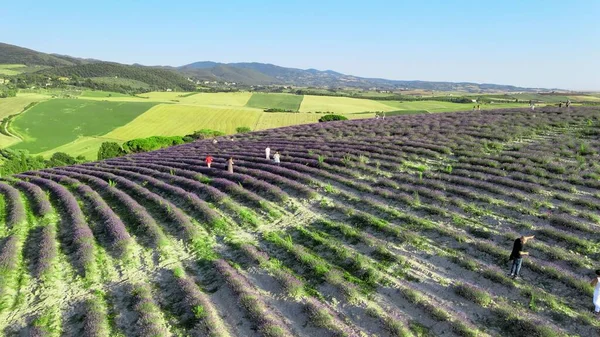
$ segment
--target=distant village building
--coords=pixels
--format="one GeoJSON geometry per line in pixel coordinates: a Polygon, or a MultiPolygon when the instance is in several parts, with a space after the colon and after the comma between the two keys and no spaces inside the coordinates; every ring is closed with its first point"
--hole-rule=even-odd
{"type": "Polygon", "coordinates": [[[168,88],[167,87],[166,92],[172,92],[172,89],[168,88]]]}

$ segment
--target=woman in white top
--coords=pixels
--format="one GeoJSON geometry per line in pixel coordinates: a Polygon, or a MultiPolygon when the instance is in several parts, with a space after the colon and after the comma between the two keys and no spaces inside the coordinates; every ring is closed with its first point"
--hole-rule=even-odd
{"type": "Polygon", "coordinates": [[[280,155],[278,151],[277,150],[273,157],[276,164],[279,165],[280,165],[280,155]]]}
{"type": "Polygon", "coordinates": [[[270,160],[270,147],[266,147],[265,150],[265,155],[267,160],[270,160]]]}
{"type": "Polygon", "coordinates": [[[591,285],[594,287],[593,302],[595,306],[595,310],[593,311],[597,314],[600,314],[600,269],[595,271],[596,275],[596,277],[591,281],[591,285]]]}

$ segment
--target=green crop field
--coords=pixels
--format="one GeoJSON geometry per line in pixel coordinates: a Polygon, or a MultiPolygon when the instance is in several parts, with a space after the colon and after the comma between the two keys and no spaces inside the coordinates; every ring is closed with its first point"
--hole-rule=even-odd
{"type": "Polygon", "coordinates": [[[263,113],[260,118],[256,126],[256,130],[261,130],[279,127],[304,124],[314,123],[318,122],[318,119],[324,115],[319,114],[307,113],[263,113]]]}
{"type": "MultiPolygon", "coordinates": [[[[234,92],[232,93],[199,93],[191,96],[185,97],[178,97],[179,101],[184,104],[194,105],[217,106],[231,106],[244,107],[253,94],[249,92],[234,92]]],[[[178,93],[181,95],[182,93],[178,93]]]]}
{"type": "Polygon", "coordinates": [[[316,112],[320,111],[323,112],[328,111],[338,113],[351,113],[369,111],[386,111],[399,110],[396,108],[382,103],[378,101],[363,99],[341,97],[317,96],[305,95],[300,108],[300,112],[316,112]]]}
{"type": "Polygon", "coordinates": [[[37,102],[46,100],[50,97],[48,96],[37,94],[20,94],[16,97],[0,98],[0,120],[8,116],[20,113],[26,107],[33,102],[37,102]]]}
{"type": "Polygon", "coordinates": [[[257,109],[246,108],[242,107],[233,108],[229,107],[213,107],[193,106],[177,104],[162,104],[152,108],[131,122],[108,133],[103,137],[116,139],[120,139],[124,141],[136,138],[140,138],[154,136],[164,136],[185,135],[201,129],[210,129],[225,132],[230,134],[235,133],[236,128],[242,126],[247,126],[254,129],[259,119],[263,112],[257,109]]]}
{"type": "MultiPolygon", "coordinates": [[[[423,110],[434,113],[437,112],[466,111],[472,110],[474,105],[478,105],[475,103],[459,103],[436,101],[382,101],[383,103],[396,109],[393,110],[409,110],[407,111],[423,110]]],[[[519,103],[503,103],[501,104],[485,104],[480,106],[481,110],[503,108],[525,107],[529,104],[519,103]]]]}
{"type": "Polygon", "coordinates": [[[271,108],[295,111],[299,110],[303,99],[302,95],[285,94],[273,93],[254,93],[245,105],[248,107],[263,109],[271,108]]]}
{"type": "Polygon", "coordinates": [[[40,103],[15,118],[11,125],[11,129],[25,140],[11,147],[15,149],[23,149],[33,153],[44,152],[73,141],[82,136],[98,136],[108,132],[119,126],[126,124],[155,104],[153,103],[125,103],[96,101],[77,99],[55,99],[40,103]]]}

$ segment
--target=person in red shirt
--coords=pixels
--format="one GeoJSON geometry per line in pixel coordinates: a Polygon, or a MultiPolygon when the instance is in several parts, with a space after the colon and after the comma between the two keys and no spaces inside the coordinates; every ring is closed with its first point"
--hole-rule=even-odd
{"type": "Polygon", "coordinates": [[[211,164],[213,160],[213,157],[209,155],[205,158],[205,161],[207,165],[208,168],[211,168],[211,164]]]}

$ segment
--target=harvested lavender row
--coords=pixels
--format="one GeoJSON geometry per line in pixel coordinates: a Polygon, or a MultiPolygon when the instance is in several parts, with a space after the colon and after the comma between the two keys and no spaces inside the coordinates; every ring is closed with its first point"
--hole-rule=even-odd
{"type": "Polygon", "coordinates": [[[140,337],[147,336],[166,336],[170,334],[166,327],[159,308],[154,301],[150,287],[146,283],[128,286],[128,293],[131,294],[131,305],[133,310],[137,316],[134,323],[135,331],[135,335],[140,337]]]}
{"type": "Polygon", "coordinates": [[[104,303],[99,298],[95,297],[85,301],[83,305],[84,314],[83,315],[83,335],[93,337],[105,337],[109,336],[110,331],[107,313],[107,310],[104,303]]]}
{"type": "Polygon", "coordinates": [[[256,291],[242,275],[241,275],[224,260],[215,260],[215,267],[225,280],[230,287],[238,294],[240,303],[247,311],[258,326],[260,331],[266,336],[291,336],[293,335],[283,321],[276,314],[272,312],[256,291]]]}
{"type": "Polygon", "coordinates": [[[174,289],[174,309],[180,320],[187,326],[191,326],[194,335],[205,335],[217,337],[225,337],[230,336],[230,334],[209,297],[201,291],[191,278],[184,273],[183,269],[178,268],[172,272],[175,286],[174,289]]]}

